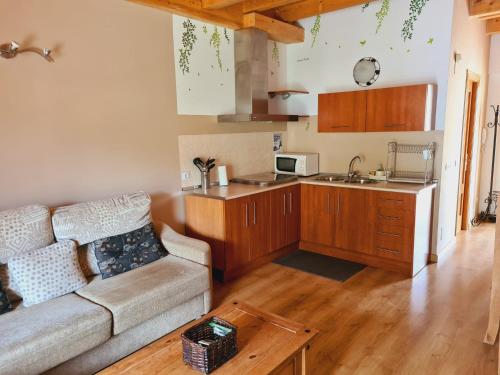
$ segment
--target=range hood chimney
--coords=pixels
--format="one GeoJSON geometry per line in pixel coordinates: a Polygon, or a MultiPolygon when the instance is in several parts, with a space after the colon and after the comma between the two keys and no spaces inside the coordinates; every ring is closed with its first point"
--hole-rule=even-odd
{"type": "Polygon", "coordinates": [[[236,114],[232,115],[218,115],[218,122],[289,122],[298,121],[299,115],[287,115],[269,114],[268,109],[268,38],[267,33],[257,29],[251,28],[238,30],[234,32],[235,50],[235,69],[236,73],[235,82],[236,106],[236,114]]]}

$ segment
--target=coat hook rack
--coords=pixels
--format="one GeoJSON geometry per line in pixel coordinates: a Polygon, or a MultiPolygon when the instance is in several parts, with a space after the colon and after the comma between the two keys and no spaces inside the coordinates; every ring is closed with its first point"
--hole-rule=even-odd
{"type": "Polygon", "coordinates": [[[35,53],[41,56],[49,62],[55,62],[51,56],[51,50],[47,48],[42,49],[35,47],[31,47],[21,48],[20,44],[14,41],[9,42],[11,43],[0,44],[0,56],[4,58],[9,59],[16,57],[19,54],[28,52],[35,53]]]}
{"type": "Polygon", "coordinates": [[[481,224],[481,222],[496,222],[496,210],[499,191],[493,191],[494,180],[495,164],[496,152],[497,130],[500,125],[499,119],[500,113],[500,105],[495,106],[491,104],[494,114],[494,121],[487,124],[488,128],[493,128],[494,130],[493,147],[491,169],[490,174],[490,184],[488,196],[484,201],[487,205],[486,211],[481,212],[478,216],[474,218],[471,222],[473,226],[477,226],[481,224]]]}

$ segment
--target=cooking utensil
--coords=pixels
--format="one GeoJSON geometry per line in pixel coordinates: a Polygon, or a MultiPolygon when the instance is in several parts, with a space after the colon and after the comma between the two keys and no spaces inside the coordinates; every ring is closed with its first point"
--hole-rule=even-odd
{"type": "Polygon", "coordinates": [[[202,160],[198,157],[194,159],[193,160],[193,164],[201,171],[203,171],[205,169],[205,165],[202,160]]]}

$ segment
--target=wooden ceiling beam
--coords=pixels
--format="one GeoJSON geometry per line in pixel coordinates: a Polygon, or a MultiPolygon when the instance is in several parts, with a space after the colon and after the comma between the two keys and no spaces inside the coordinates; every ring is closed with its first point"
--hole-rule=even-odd
{"type": "MultiPolygon", "coordinates": [[[[302,1],[289,5],[281,7],[276,10],[277,15],[283,20],[287,22],[294,22],[304,18],[306,18],[329,12],[335,11],[341,9],[363,4],[371,2],[376,0],[302,0],[302,1]]],[[[499,2],[500,0],[494,0],[499,2]]]]}
{"type": "Polygon", "coordinates": [[[202,4],[203,8],[208,9],[218,9],[228,7],[239,3],[243,1],[244,0],[202,0],[202,4]]]}
{"type": "Polygon", "coordinates": [[[469,15],[472,16],[482,18],[488,18],[500,16],[500,0],[469,0],[469,15]]]}
{"type": "Polygon", "coordinates": [[[304,41],[304,29],[263,15],[258,13],[249,13],[244,15],[243,20],[243,28],[255,28],[264,31],[269,35],[269,39],[284,43],[299,43],[304,41]]]}
{"type": "Polygon", "coordinates": [[[240,29],[243,25],[243,21],[241,7],[232,7],[215,10],[207,10],[203,8],[201,0],[128,0],[128,1],[166,11],[182,16],[187,17],[233,29],[240,29]]]}
{"type": "Polygon", "coordinates": [[[491,35],[494,34],[499,34],[500,32],[500,17],[499,17],[492,19],[488,19],[486,22],[486,30],[487,34],[491,35]]]}
{"type": "Polygon", "coordinates": [[[277,8],[295,3],[297,3],[302,0],[245,0],[243,3],[243,13],[257,12],[261,12],[277,8]]]}

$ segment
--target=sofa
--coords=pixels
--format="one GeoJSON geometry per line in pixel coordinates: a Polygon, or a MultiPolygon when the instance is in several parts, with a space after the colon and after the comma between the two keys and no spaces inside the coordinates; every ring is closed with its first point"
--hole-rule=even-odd
{"type": "Polygon", "coordinates": [[[212,291],[210,246],[204,242],[186,237],[177,233],[164,223],[154,222],[157,236],[168,252],[167,256],[148,264],[113,277],[104,279],[100,276],[91,244],[96,239],[121,234],[140,227],[152,220],[150,210],[151,199],[147,194],[140,192],[111,199],[57,208],[53,210],[38,205],[0,212],[0,280],[12,304],[12,311],[0,315],[0,374],[93,374],[181,326],[207,313],[211,308],[212,291]],[[67,240],[74,241],[78,247],[78,263],[89,284],[71,293],[26,307],[9,269],[9,259],[28,250],[67,240]]]}

